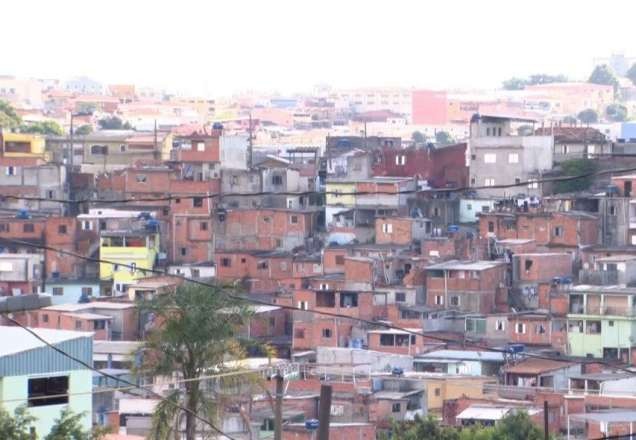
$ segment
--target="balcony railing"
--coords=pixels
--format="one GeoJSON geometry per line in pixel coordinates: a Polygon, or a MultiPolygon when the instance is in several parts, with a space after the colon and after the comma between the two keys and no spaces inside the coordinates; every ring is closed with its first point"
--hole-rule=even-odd
{"type": "Polygon", "coordinates": [[[579,281],[581,284],[600,285],[613,285],[618,284],[619,272],[615,271],[606,271],[586,270],[582,270],[579,274],[579,281]]]}

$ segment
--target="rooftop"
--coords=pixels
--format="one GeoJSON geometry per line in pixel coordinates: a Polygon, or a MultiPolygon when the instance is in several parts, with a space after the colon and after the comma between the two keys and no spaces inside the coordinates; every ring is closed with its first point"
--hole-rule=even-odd
{"type": "MultiPolygon", "coordinates": [[[[3,342],[0,345],[0,356],[7,356],[39,348],[46,347],[47,345],[20,327],[16,326],[0,326],[0,338],[3,342]]],[[[36,328],[30,329],[48,342],[53,345],[84,337],[92,337],[92,333],[50,329],[36,328]]]]}
{"type": "Polygon", "coordinates": [[[437,350],[415,356],[414,362],[422,361],[443,360],[468,360],[479,361],[502,362],[504,361],[503,353],[498,352],[480,351],[458,350],[437,350]]]}
{"type": "Polygon", "coordinates": [[[619,285],[607,285],[603,286],[593,285],[572,285],[569,290],[572,293],[578,293],[576,292],[585,293],[598,293],[611,294],[636,295],[636,287],[623,287],[619,285]]]}
{"type": "Polygon", "coordinates": [[[469,261],[452,260],[432,265],[425,268],[427,270],[458,270],[481,271],[490,269],[506,264],[501,261],[488,261],[484,260],[480,261],[469,261]]]}
{"type": "Polygon", "coordinates": [[[131,303],[124,303],[100,301],[96,301],[94,302],[78,304],[80,303],[72,303],[49,306],[42,309],[42,310],[46,310],[64,312],[72,313],[84,310],[97,309],[123,310],[136,307],[131,303]]]}
{"type": "Polygon", "coordinates": [[[535,375],[565,368],[566,368],[575,364],[571,362],[536,358],[527,358],[515,365],[504,367],[506,373],[520,374],[535,375]]]}

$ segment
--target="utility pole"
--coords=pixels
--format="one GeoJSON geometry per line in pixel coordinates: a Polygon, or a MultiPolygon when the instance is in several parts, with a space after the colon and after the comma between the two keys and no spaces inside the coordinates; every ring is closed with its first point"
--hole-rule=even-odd
{"type": "Polygon", "coordinates": [[[332,389],[331,385],[326,385],[322,384],[320,392],[319,415],[318,440],[329,440],[329,430],[332,394],[332,389]]]}
{"type": "Polygon", "coordinates": [[[248,139],[248,155],[247,159],[248,163],[248,170],[251,170],[253,165],[253,140],[252,138],[253,134],[252,119],[252,114],[250,110],[249,114],[248,139]]]}
{"type": "Polygon", "coordinates": [[[548,408],[548,404],[547,400],[544,400],[544,438],[545,440],[549,440],[549,425],[548,408]]]}
{"type": "Polygon", "coordinates": [[[282,375],[279,370],[276,375],[275,380],[276,378],[275,410],[275,417],[274,436],[274,440],[282,440],[282,407],[283,395],[284,379],[282,375]]]}

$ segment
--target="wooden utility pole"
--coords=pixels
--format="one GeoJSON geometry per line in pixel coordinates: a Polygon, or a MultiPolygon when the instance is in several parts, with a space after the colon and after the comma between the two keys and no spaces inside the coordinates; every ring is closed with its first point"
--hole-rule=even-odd
{"type": "Polygon", "coordinates": [[[549,425],[548,408],[548,404],[547,400],[544,400],[544,438],[545,440],[549,440],[549,425]]]}
{"type": "Polygon", "coordinates": [[[279,371],[276,375],[275,379],[276,379],[275,409],[275,417],[274,436],[274,440],[282,440],[282,409],[284,381],[283,377],[279,371]]]}
{"type": "Polygon", "coordinates": [[[329,440],[329,430],[332,394],[332,389],[331,385],[321,385],[320,395],[319,410],[319,419],[318,436],[318,440],[329,440]]]}

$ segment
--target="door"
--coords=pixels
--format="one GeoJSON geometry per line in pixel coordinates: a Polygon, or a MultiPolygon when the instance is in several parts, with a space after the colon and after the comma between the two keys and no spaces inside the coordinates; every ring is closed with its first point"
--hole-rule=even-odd
{"type": "Polygon", "coordinates": [[[631,197],[632,187],[632,181],[627,181],[625,182],[624,183],[624,196],[627,197],[631,197]]]}

